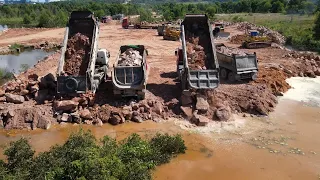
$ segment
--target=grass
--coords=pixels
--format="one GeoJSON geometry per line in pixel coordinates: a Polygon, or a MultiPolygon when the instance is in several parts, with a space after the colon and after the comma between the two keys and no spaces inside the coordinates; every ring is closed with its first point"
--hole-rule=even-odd
{"type": "Polygon", "coordinates": [[[0,69],[0,85],[4,84],[5,83],[13,78],[13,73],[9,72],[7,69],[1,68],[0,69]]]}
{"type": "Polygon", "coordinates": [[[245,21],[268,27],[279,32],[284,35],[287,39],[287,45],[290,45],[295,48],[301,50],[309,50],[316,51],[320,52],[320,42],[313,39],[313,31],[314,21],[315,17],[313,15],[307,16],[309,15],[288,15],[276,13],[270,13],[266,14],[256,13],[252,14],[244,13],[238,13],[236,14],[217,14],[217,18],[222,20],[229,21],[235,21],[233,20],[241,21],[245,21]]]}

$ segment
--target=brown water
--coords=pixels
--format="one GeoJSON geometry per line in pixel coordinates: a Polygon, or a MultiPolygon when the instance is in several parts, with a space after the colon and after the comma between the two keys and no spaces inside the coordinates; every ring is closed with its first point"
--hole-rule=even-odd
{"type": "Polygon", "coordinates": [[[154,173],[153,178],[159,180],[165,179],[186,180],[202,179],[200,180],[213,179],[277,179],[281,180],[288,179],[319,179],[320,167],[320,140],[318,139],[320,126],[320,108],[310,107],[306,107],[301,104],[294,101],[285,100],[280,102],[275,111],[269,118],[245,118],[245,122],[242,118],[237,117],[235,122],[240,122],[241,126],[237,125],[222,126],[221,131],[202,133],[193,132],[183,130],[173,122],[158,123],[146,122],[139,124],[133,123],[129,123],[117,126],[105,125],[101,127],[73,125],[68,124],[64,126],[56,126],[49,130],[23,131],[2,131],[0,137],[0,145],[5,146],[10,141],[15,140],[22,136],[29,137],[32,145],[38,152],[48,150],[49,147],[57,143],[63,143],[70,133],[80,128],[89,129],[99,138],[108,135],[118,139],[122,139],[134,132],[144,135],[149,136],[157,132],[182,133],[188,148],[186,154],[180,155],[169,163],[158,167],[154,173]]]}

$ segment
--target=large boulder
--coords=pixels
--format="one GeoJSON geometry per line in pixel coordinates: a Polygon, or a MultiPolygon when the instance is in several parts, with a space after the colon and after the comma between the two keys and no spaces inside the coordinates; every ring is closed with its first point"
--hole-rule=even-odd
{"type": "Polygon", "coordinates": [[[228,121],[230,119],[231,115],[231,110],[229,106],[225,106],[218,108],[215,113],[216,117],[221,121],[228,121]]]}
{"type": "Polygon", "coordinates": [[[54,104],[54,109],[57,111],[71,111],[77,108],[77,107],[79,103],[71,100],[64,100],[60,101],[55,101],[54,104]]]}
{"type": "Polygon", "coordinates": [[[209,108],[209,104],[206,97],[202,95],[197,95],[196,109],[202,112],[207,112],[209,108]]]}
{"type": "Polygon", "coordinates": [[[210,121],[211,120],[206,117],[198,114],[197,115],[198,111],[196,109],[193,114],[193,116],[191,120],[191,122],[195,123],[197,126],[206,126],[210,121]]]}
{"type": "Polygon", "coordinates": [[[193,117],[192,111],[192,108],[190,107],[185,106],[181,106],[180,108],[186,117],[188,121],[189,120],[193,117]]]}
{"type": "Polygon", "coordinates": [[[88,109],[84,109],[79,112],[81,113],[79,113],[81,118],[86,119],[92,119],[92,116],[89,110],[88,109]]]}
{"type": "Polygon", "coordinates": [[[44,117],[40,117],[42,118],[39,118],[37,125],[37,128],[45,129],[49,129],[51,127],[51,123],[52,123],[50,119],[44,117]]]}
{"type": "Polygon", "coordinates": [[[6,93],[5,95],[7,102],[15,103],[16,104],[20,104],[24,102],[25,100],[25,98],[23,96],[11,94],[10,93],[6,93]]]}
{"type": "Polygon", "coordinates": [[[163,107],[162,103],[157,101],[154,105],[154,112],[158,114],[159,115],[161,115],[163,111],[163,107]]]}

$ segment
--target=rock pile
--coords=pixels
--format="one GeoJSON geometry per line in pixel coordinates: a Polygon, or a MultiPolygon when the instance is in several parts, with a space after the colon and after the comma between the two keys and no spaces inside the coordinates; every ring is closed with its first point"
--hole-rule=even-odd
{"type": "Polygon", "coordinates": [[[66,53],[65,54],[65,59],[64,70],[66,74],[71,75],[77,76],[80,75],[85,75],[88,67],[89,59],[90,47],[91,45],[89,37],[86,36],[79,33],[77,33],[72,37],[68,40],[66,53]]]}
{"type": "Polygon", "coordinates": [[[236,36],[232,36],[230,39],[230,42],[234,44],[241,44],[246,40],[247,36],[245,35],[234,35],[236,36]]]}
{"type": "Polygon", "coordinates": [[[314,53],[308,52],[302,52],[292,51],[282,57],[292,59],[294,59],[293,61],[289,63],[289,62],[284,65],[284,67],[280,67],[288,74],[289,77],[294,76],[310,77],[315,78],[316,76],[320,76],[320,56],[318,56],[314,53]]]}
{"type": "Polygon", "coordinates": [[[239,49],[235,48],[233,48],[225,46],[217,46],[217,51],[219,52],[230,56],[234,54],[235,55],[246,56],[247,54],[243,51],[239,49]]]}
{"type": "Polygon", "coordinates": [[[274,31],[264,26],[258,26],[254,24],[247,22],[241,22],[237,24],[237,29],[244,31],[245,30],[256,30],[261,34],[265,35],[271,39],[273,43],[284,44],[286,40],[285,37],[276,31],[274,31]]]}
{"type": "Polygon", "coordinates": [[[140,51],[134,50],[131,48],[130,48],[128,49],[120,55],[118,62],[118,66],[141,66],[142,61],[142,57],[139,52],[140,51]]]}
{"type": "Polygon", "coordinates": [[[212,101],[212,96],[210,93],[203,91],[205,92],[196,92],[189,90],[184,90],[182,93],[180,100],[181,104],[180,108],[187,120],[199,126],[206,126],[209,122],[213,120],[228,121],[231,117],[231,110],[229,106],[226,102],[219,101],[219,103],[216,101],[212,101]]]}
{"type": "Polygon", "coordinates": [[[51,74],[49,74],[45,76],[40,78],[35,74],[31,75],[29,75],[28,80],[24,81],[20,80],[14,80],[9,82],[2,86],[2,90],[0,90],[0,102],[5,102],[9,103],[20,104],[26,101],[33,99],[39,104],[43,104],[45,100],[51,100],[53,99],[56,92],[56,84],[55,77],[51,74]]]}

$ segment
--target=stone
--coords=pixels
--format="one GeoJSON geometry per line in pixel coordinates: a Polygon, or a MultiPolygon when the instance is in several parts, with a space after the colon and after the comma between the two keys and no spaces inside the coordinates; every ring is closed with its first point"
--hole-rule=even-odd
{"type": "Polygon", "coordinates": [[[179,101],[175,98],[165,104],[169,109],[174,109],[179,103],[179,101]]]}
{"type": "Polygon", "coordinates": [[[20,91],[20,95],[24,96],[30,93],[29,92],[27,89],[24,89],[20,91]]]}
{"type": "Polygon", "coordinates": [[[56,86],[55,79],[56,79],[54,75],[51,73],[50,73],[45,76],[41,77],[40,82],[40,87],[45,88],[55,88],[56,86]]]}
{"type": "Polygon", "coordinates": [[[3,97],[5,95],[5,91],[2,89],[0,89],[0,97],[3,97]]]}
{"type": "Polygon", "coordinates": [[[193,116],[191,120],[191,122],[195,123],[197,126],[206,126],[210,121],[211,120],[206,117],[198,114],[197,115],[198,111],[196,109],[193,114],[193,116]]]}
{"type": "Polygon", "coordinates": [[[131,103],[132,110],[136,111],[137,110],[139,109],[139,104],[137,103],[133,103],[132,105],[131,103]]]}
{"type": "Polygon", "coordinates": [[[0,102],[6,102],[6,97],[2,96],[1,98],[0,96],[0,102]]]}
{"type": "Polygon", "coordinates": [[[150,100],[148,100],[147,103],[149,106],[149,107],[153,107],[154,103],[154,101],[150,100]]]}
{"type": "Polygon", "coordinates": [[[132,116],[132,107],[130,106],[124,106],[122,109],[122,113],[125,119],[127,120],[131,120],[132,116]]]}
{"type": "Polygon", "coordinates": [[[231,115],[231,110],[229,106],[225,107],[226,106],[222,107],[221,107],[216,110],[215,114],[217,118],[221,121],[228,121],[230,119],[231,115]]]}
{"type": "Polygon", "coordinates": [[[96,119],[95,121],[95,125],[100,127],[103,126],[103,123],[101,119],[96,119]]]}
{"type": "Polygon", "coordinates": [[[304,76],[303,72],[299,72],[299,74],[297,74],[301,77],[305,77],[304,76]]]}
{"type": "Polygon", "coordinates": [[[309,70],[305,73],[308,77],[315,78],[316,77],[315,73],[311,70],[309,70]]]}
{"type": "Polygon", "coordinates": [[[36,83],[36,85],[30,87],[30,93],[34,93],[38,91],[39,91],[39,87],[36,83]]]}
{"type": "Polygon", "coordinates": [[[162,103],[157,101],[154,105],[154,112],[158,114],[159,115],[161,115],[163,111],[163,107],[162,103]]]}
{"type": "Polygon", "coordinates": [[[320,68],[317,68],[315,72],[314,72],[316,76],[320,76],[320,68]]]}
{"type": "Polygon", "coordinates": [[[48,130],[46,129],[50,129],[52,123],[50,119],[42,117],[42,118],[39,119],[36,127],[39,128],[44,129],[48,130]]]}
{"type": "Polygon", "coordinates": [[[315,61],[320,61],[320,56],[316,56],[315,59],[315,61]]]}
{"type": "Polygon", "coordinates": [[[28,87],[31,87],[37,84],[39,82],[37,81],[29,81],[28,83],[28,87]]]}
{"type": "Polygon", "coordinates": [[[163,121],[163,119],[158,117],[155,117],[153,120],[153,121],[158,123],[162,121],[163,121]]]}
{"type": "Polygon", "coordinates": [[[60,121],[67,122],[72,122],[72,117],[69,115],[71,114],[63,113],[61,117],[60,121]]]}
{"type": "Polygon", "coordinates": [[[117,125],[121,123],[122,119],[119,114],[116,114],[112,113],[110,117],[108,122],[113,125],[117,125]]]}
{"type": "Polygon", "coordinates": [[[192,108],[190,107],[184,106],[180,106],[180,108],[186,117],[188,121],[189,120],[193,117],[192,108]]]}
{"type": "Polygon", "coordinates": [[[209,103],[208,103],[206,98],[202,95],[197,95],[196,109],[202,112],[204,112],[204,113],[208,111],[209,107],[209,103]]]}
{"type": "Polygon", "coordinates": [[[92,117],[91,113],[88,109],[84,109],[79,112],[81,118],[86,119],[92,119],[92,117]]]}
{"type": "Polygon", "coordinates": [[[91,125],[92,125],[93,121],[91,120],[84,120],[84,124],[91,125]]]}
{"type": "Polygon", "coordinates": [[[75,113],[71,113],[70,115],[72,119],[72,122],[74,122],[78,124],[82,123],[81,122],[80,114],[77,112],[73,112],[75,113]]]}
{"type": "Polygon", "coordinates": [[[16,104],[20,104],[24,102],[25,100],[25,98],[23,96],[11,94],[10,93],[6,93],[5,95],[7,102],[15,103],[16,104]]]}
{"type": "Polygon", "coordinates": [[[292,71],[288,69],[284,68],[283,71],[288,74],[291,75],[292,73],[292,71]]]}
{"type": "Polygon", "coordinates": [[[46,99],[47,101],[48,94],[48,92],[49,94],[48,89],[42,89],[40,90],[35,93],[35,100],[36,100],[38,104],[43,104],[46,99]]]}
{"type": "Polygon", "coordinates": [[[79,103],[71,100],[64,100],[60,101],[55,101],[54,103],[54,107],[56,111],[71,111],[77,108],[77,107],[79,103]]]}
{"type": "Polygon", "coordinates": [[[144,107],[140,107],[139,110],[140,113],[144,113],[145,112],[145,108],[144,107]]]}
{"type": "Polygon", "coordinates": [[[143,119],[139,116],[133,116],[132,119],[132,121],[139,123],[142,123],[143,121],[143,119]]]}
{"type": "Polygon", "coordinates": [[[182,95],[181,98],[181,104],[182,106],[186,106],[193,103],[193,100],[191,96],[182,95]]]}

